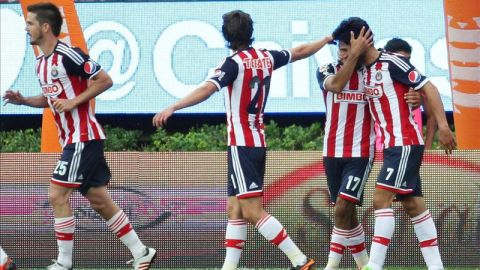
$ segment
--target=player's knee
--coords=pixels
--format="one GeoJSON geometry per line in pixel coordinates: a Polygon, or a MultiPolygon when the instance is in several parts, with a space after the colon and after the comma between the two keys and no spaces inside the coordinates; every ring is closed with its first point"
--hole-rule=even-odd
{"type": "Polygon", "coordinates": [[[108,207],[108,203],[103,200],[94,198],[95,199],[89,198],[89,200],[91,208],[97,212],[101,212],[100,213],[108,207]]]}
{"type": "Polygon", "coordinates": [[[226,208],[227,214],[229,219],[241,219],[243,218],[241,209],[239,205],[237,204],[232,203],[228,202],[226,208]]]}
{"type": "Polygon", "coordinates": [[[336,219],[338,216],[339,218],[347,216],[349,217],[353,214],[355,206],[354,204],[348,201],[342,199],[338,199],[336,202],[335,207],[335,215],[336,219]]]}
{"type": "Polygon", "coordinates": [[[387,199],[389,198],[379,197],[375,197],[374,195],[373,202],[373,206],[375,210],[389,208],[391,208],[392,202],[392,200],[387,199]]]}
{"type": "Polygon", "coordinates": [[[402,201],[402,205],[404,209],[408,216],[413,217],[417,216],[426,211],[426,207],[423,198],[419,197],[411,197],[404,200],[402,201]]]}
{"type": "Polygon", "coordinates": [[[54,206],[58,206],[62,205],[70,203],[69,202],[69,196],[66,196],[68,195],[57,192],[49,192],[48,198],[50,205],[54,206]]]}

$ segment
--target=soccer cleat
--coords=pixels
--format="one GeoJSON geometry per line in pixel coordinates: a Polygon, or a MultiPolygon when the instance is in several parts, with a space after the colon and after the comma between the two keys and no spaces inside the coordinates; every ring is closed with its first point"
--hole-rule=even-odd
{"type": "Polygon", "coordinates": [[[304,265],[292,267],[291,270],[315,270],[314,266],[315,262],[313,259],[307,259],[307,261],[304,265]]]}
{"type": "Polygon", "coordinates": [[[4,263],[6,264],[1,265],[0,268],[2,270],[16,270],[17,268],[15,264],[12,259],[8,258],[6,262],[4,263]]]}
{"type": "Polygon", "coordinates": [[[46,268],[48,269],[46,270],[72,270],[72,268],[67,268],[61,264],[56,261],[57,260],[52,260],[54,263],[46,268]]]}
{"type": "Polygon", "coordinates": [[[127,264],[129,264],[133,263],[134,270],[148,270],[153,262],[156,256],[156,250],[152,248],[147,247],[146,250],[145,255],[137,259],[133,259],[127,262],[127,264]]]}

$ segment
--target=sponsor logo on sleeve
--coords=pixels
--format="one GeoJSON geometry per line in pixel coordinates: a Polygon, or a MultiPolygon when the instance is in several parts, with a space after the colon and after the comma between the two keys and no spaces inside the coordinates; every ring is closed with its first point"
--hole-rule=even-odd
{"type": "Polygon", "coordinates": [[[421,75],[418,71],[414,70],[413,70],[409,72],[408,77],[409,81],[413,83],[418,83],[421,79],[421,75]]]}
{"type": "Polygon", "coordinates": [[[222,81],[223,77],[225,76],[225,72],[224,72],[219,69],[217,69],[214,74],[213,77],[217,77],[218,79],[218,81],[222,81]]]}
{"type": "Polygon", "coordinates": [[[94,74],[97,70],[97,65],[94,61],[90,60],[88,60],[84,65],[84,72],[87,74],[94,74]]]}

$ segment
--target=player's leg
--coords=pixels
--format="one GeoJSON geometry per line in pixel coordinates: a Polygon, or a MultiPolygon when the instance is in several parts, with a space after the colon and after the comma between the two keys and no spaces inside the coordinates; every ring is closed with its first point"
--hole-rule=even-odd
{"type": "Polygon", "coordinates": [[[58,248],[58,254],[57,259],[54,265],[60,265],[56,268],[51,269],[62,269],[61,267],[67,269],[71,269],[73,264],[73,243],[75,228],[75,219],[70,204],[69,199],[74,189],[72,188],[61,186],[51,181],[49,188],[49,200],[54,212],[54,227],[58,248]]]}
{"type": "Polygon", "coordinates": [[[365,242],[365,234],[363,226],[358,221],[357,209],[355,207],[352,217],[351,230],[350,235],[348,239],[348,248],[352,254],[357,265],[359,269],[360,269],[368,264],[369,258],[366,247],[365,242]]]}
{"type": "Polygon", "coordinates": [[[370,252],[370,256],[368,264],[369,269],[377,270],[383,269],[383,267],[388,247],[394,232],[395,225],[394,212],[392,208],[392,203],[395,196],[394,192],[383,189],[377,187],[374,192],[373,199],[375,221],[374,228],[374,235],[372,241],[370,252]]]}
{"type": "Polygon", "coordinates": [[[368,255],[365,246],[365,236],[363,228],[359,223],[356,214],[356,204],[361,205],[363,198],[363,191],[373,163],[373,159],[365,158],[332,158],[334,159],[324,158],[324,162],[326,169],[330,195],[332,201],[335,201],[335,226],[332,232],[332,238],[329,259],[326,269],[338,269],[341,257],[345,248],[348,247],[352,254],[356,262],[358,267],[364,267],[368,262],[368,255]]]}
{"type": "Polygon", "coordinates": [[[53,264],[49,266],[49,269],[56,270],[71,269],[73,264],[72,258],[73,256],[73,243],[75,228],[75,219],[70,204],[69,199],[73,191],[81,185],[81,180],[78,181],[77,166],[82,157],[84,147],[83,143],[68,144],[64,148],[60,159],[53,173],[49,187],[48,193],[49,201],[54,213],[54,227],[58,248],[58,254],[57,259],[53,264]]]}
{"type": "Polygon", "coordinates": [[[227,210],[228,220],[225,237],[225,243],[226,253],[224,262],[222,270],[236,270],[247,238],[247,222],[243,218],[240,206],[238,200],[235,195],[230,195],[233,191],[233,186],[229,184],[229,195],[227,203],[227,210]]]}
{"type": "Polygon", "coordinates": [[[146,247],[139,238],[127,216],[112,199],[106,187],[111,177],[109,168],[104,157],[103,146],[103,141],[90,141],[87,145],[84,151],[84,156],[78,169],[86,180],[85,180],[79,190],[89,201],[92,208],[105,219],[108,227],[117,237],[120,241],[128,247],[133,257],[132,261],[135,269],[149,269],[151,263],[155,257],[156,253],[155,249],[146,247]]]}
{"type": "Polygon", "coordinates": [[[274,217],[265,212],[263,205],[263,185],[265,169],[266,155],[266,149],[259,147],[238,147],[232,146],[230,149],[233,167],[233,172],[231,175],[232,181],[235,185],[237,190],[237,195],[242,212],[243,219],[249,223],[255,225],[258,231],[269,241],[278,246],[288,257],[295,268],[302,269],[309,269],[313,265],[314,261],[307,258],[294,243],[285,230],[282,224],[274,217]]]}
{"type": "Polygon", "coordinates": [[[391,205],[396,195],[402,195],[413,194],[417,188],[417,178],[419,166],[414,164],[420,164],[423,154],[423,146],[419,145],[391,147],[384,150],[384,163],[379,174],[373,200],[375,212],[375,226],[368,266],[374,269],[382,269],[389,244],[394,231],[395,224],[394,213],[391,205]]]}
{"type": "Polygon", "coordinates": [[[338,269],[345,250],[347,246],[348,237],[345,231],[351,229],[349,228],[351,221],[351,215],[353,212],[352,204],[338,196],[339,192],[342,187],[342,173],[344,165],[343,158],[323,157],[323,164],[326,174],[330,197],[330,202],[335,204],[334,208],[335,224],[331,234],[330,249],[327,264],[324,270],[338,269]]]}
{"type": "Polygon", "coordinates": [[[280,248],[287,256],[290,260],[295,269],[310,269],[314,262],[313,260],[307,258],[301,250],[296,245],[290,237],[281,223],[276,218],[265,211],[263,207],[263,196],[257,196],[239,199],[244,219],[251,224],[255,224],[256,229],[269,241],[280,248]]]}
{"type": "Polygon", "coordinates": [[[423,197],[417,196],[413,197],[408,197],[401,201],[406,212],[410,217],[413,224],[416,235],[418,239],[422,254],[429,270],[439,270],[444,269],[438,246],[437,237],[437,230],[431,215],[425,204],[423,197]]]}

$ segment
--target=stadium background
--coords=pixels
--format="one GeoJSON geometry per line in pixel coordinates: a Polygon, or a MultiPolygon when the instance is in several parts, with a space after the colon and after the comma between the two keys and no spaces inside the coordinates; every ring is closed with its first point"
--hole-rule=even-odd
{"type": "MultiPolygon", "coordinates": [[[[349,1],[152,1],[137,2],[119,1],[96,3],[77,3],[77,9],[90,52],[112,76],[116,85],[97,100],[97,111],[102,118],[118,124],[127,120],[139,123],[148,123],[153,113],[180,97],[208,76],[209,72],[227,52],[220,35],[221,14],[232,9],[242,9],[252,14],[255,24],[256,45],[272,48],[289,47],[327,35],[341,19],[350,16],[360,16],[366,19],[376,34],[377,48],[393,36],[405,37],[413,46],[412,62],[432,79],[439,89],[447,111],[452,111],[442,5],[442,1],[429,1],[428,13],[420,1],[358,1],[353,4],[349,1]],[[158,18],[152,25],[144,18],[158,18]],[[198,29],[208,29],[199,34],[198,29]]],[[[114,177],[111,187],[114,197],[130,216],[143,240],[159,250],[158,267],[219,267],[223,259],[223,239],[226,222],[225,210],[225,194],[226,156],[224,152],[193,153],[126,153],[107,153],[114,177]]],[[[45,266],[56,255],[51,212],[46,197],[49,177],[58,155],[54,154],[0,153],[0,243],[24,268],[45,266]]],[[[480,151],[458,151],[450,158],[437,151],[427,153],[422,171],[427,201],[438,227],[441,250],[446,265],[478,267],[480,263],[480,184],[480,151]]],[[[324,264],[327,257],[329,237],[332,225],[332,208],[328,204],[320,152],[273,152],[268,155],[266,196],[265,202],[270,212],[278,217],[305,252],[324,264]]],[[[324,107],[314,74],[316,67],[335,58],[335,47],[327,47],[314,57],[277,72],[277,83],[267,106],[267,114],[286,122],[324,121],[324,107]]],[[[33,70],[33,53],[23,32],[24,24],[19,4],[1,0],[2,69],[1,92],[9,88],[20,89],[27,95],[39,94],[33,70]]],[[[129,256],[127,250],[109,233],[100,219],[78,194],[72,199],[78,221],[76,236],[75,262],[77,267],[122,267],[129,256]]],[[[387,262],[388,266],[422,266],[423,262],[409,219],[397,211],[397,228],[387,262]]],[[[289,264],[282,254],[251,229],[242,265],[246,267],[284,267],[289,264]]],[[[38,125],[40,110],[7,106],[1,107],[2,129],[12,129],[38,125]]],[[[217,95],[206,103],[184,111],[183,124],[218,121],[224,109],[221,95],[217,95]]],[[[371,239],[373,219],[371,201],[374,178],[382,162],[377,162],[366,190],[366,201],[360,215],[367,231],[367,239],[371,239]]],[[[353,267],[353,261],[347,256],[343,266],[353,267]]]]}

